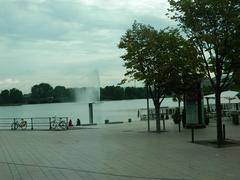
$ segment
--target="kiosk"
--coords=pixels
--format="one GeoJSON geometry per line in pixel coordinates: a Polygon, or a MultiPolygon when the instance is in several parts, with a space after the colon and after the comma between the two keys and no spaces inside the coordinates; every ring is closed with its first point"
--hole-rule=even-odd
{"type": "Polygon", "coordinates": [[[185,94],[184,103],[185,113],[186,123],[186,127],[188,128],[192,128],[193,126],[196,128],[198,128],[205,127],[204,112],[203,94],[202,91],[202,84],[200,83],[199,82],[196,86],[195,90],[189,93],[185,94]]]}

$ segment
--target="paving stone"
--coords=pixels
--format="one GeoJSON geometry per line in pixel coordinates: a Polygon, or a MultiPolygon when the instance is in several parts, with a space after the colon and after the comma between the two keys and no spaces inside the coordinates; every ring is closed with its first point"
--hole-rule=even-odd
{"type": "MultiPolygon", "coordinates": [[[[178,131],[178,126],[171,121],[166,122],[167,132],[163,132],[159,134],[146,132],[147,126],[147,122],[139,121],[137,122],[108,125],[99,125],[92,128],[82,128],[77,130],[59,131],[0,131],[0,179],[8,180],[17,179],[28,179],[39,180],[43,179],[56,180],[63,179],[76,180],[74,179],[99,180],[103,179],[112,180],[127,180],[154,179],[167,180],[171,179],[175,180],[182,179],[240,179],[240,158],[239,154],[240,150],[240,146],[224,148],[215,148],[198,144],[191,143],[191,131],[184,128],[180,134],[178,131]]],[[[212,123],[209,128],[195,130],[196,140],[207,140],[216,139],[216,127],[212,123]]],[[[227,137],[236,140],[240,141],[240,126],[234,126],[229,123],[226,124],[227,137]]],[[[151,121],[151,129],[154,130],[155,121],[151,121]]]]}

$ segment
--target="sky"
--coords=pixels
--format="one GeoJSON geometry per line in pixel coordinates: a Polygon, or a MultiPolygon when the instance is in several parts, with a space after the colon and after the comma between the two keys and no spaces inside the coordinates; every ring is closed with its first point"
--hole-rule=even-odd
{"type": "MultiPolygon", "coordinates": [[[[124,50],[122,50],[117,47],[121,37],[126,31],[133,24],[134,20],[141,23],[149,24],[157,29],[161,29],[170,26],[175,26],[175,22],[171,20],[165,15],[169,6],[167,0],[64,0],[0,0],[0,90],[13,88],[17,88],[21,90],[25,93],[29,93],[32,86],[43,82],[51,84],[54,87],[58,85],[63,85],[66,87],[80,87],[89,86],[90,80],[99,78],[89,78],[98,73],[101,87],[109,85],[117,85],[124,77],[125,69],[123,66],[123,60],[119,57],[124,54],[124,50]]],[[[130,82],[125,86],[134,86],[137,82],[130,82]]],[[[141,86],[141,83],[136,84],[141,86]]]]}

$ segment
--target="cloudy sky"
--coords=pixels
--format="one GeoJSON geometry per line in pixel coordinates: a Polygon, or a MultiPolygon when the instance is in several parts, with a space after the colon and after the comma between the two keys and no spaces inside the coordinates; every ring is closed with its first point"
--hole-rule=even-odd
{"type": "MultiPolygon", "coordinates": [[[[123,77],[125,70],[122,66],[123,62],[120,57],[125,51],[116,48],[120,38],[125,32],[133,24],[134,20],[151,25],[158,29],[168,26],[174,26],[174,22],[170,20],[165,16],[168,6],[167,0],[64,0],[0,0],[0,90],[15,87],[20,89],[25,93],[29,93],[32,85],[44,82],[50,83],[52,86],[61,85],[68,87],[78,87],[87,86],[90,80],[89,76],[94,72],[98,71],[102,88],[107,85],[115,85],[120,82],[123,77]]],[[[133,85],[133,81],[127,85],[133,85]]]]}

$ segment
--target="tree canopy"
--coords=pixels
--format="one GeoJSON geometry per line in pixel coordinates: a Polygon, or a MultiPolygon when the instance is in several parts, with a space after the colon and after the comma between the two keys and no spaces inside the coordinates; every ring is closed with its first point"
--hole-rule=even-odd
{"type": "MultiPolygon", "coordinates": [[[[73,102],[76,101],[76,93],[80,90],[84,90],[87,88],[67,88],[63,86],[56,86],[50,94],[46,95],[48,93],[43,89],[39,90],[39,85],[33,85],[32,89],[36,88],[34,91],[34,93],[40,92],[44,94],[45,94],[45,96],[40,95],[24,94],[19,89],[13,88],[9,90],[7,89],[3,90],[0,94],[0,105],[26,104],[47,103],[69,102],[73,102]]],[[[107,86],[103,88],[100,88],[100,99],[103,100],[116,100],[135,99],[139,99],[146,98],[146,89],[143,87],[129,87],[111,86],[107,86]]],[[[46,88],[47,92],[50,88],[46,88]]],[[[46,83],[40,83],[43,84],[48,84],[46,83]]],[[[48,86],[52,87],[51,85],[48,86]]]]}
{"type": "Polygon", "coordinates": [[[223,138],[222,136],[221,103],[220,94],[227,87],[238,77],[240,68],[239,69],[240,59],[240,41],[239,37],[240,33],[240,0],[221,0],[223,1],[215,0],[169,0],[171,7],[169,11],[173,13],[172,18],[179,22],[182,29],[193,43],[204,61],[205,65],[205,69],[207,73],[213,89],[216,95],[217,126],[217,138],[219,147],[221,146],[223,138]],[[214,78],[210,75],[214,73],[214,78]]]}
{"type": "Polygon", "coordinates": [[[13,89],[10,89],[9,95],[10,99],[10,102],[13,103],[22,103],[23,101],[23,95],[21,91],[15,88],[11,88],[13,89]]]}
{"type": "Polygon", "coordinates": [[[3,104],[19,104],[23,103],[24,97],[23,99],[23,95],[21,91],[15,88],[13,88],[9,90],[6,89],[1,92],[0,99],[0,103],[3,104]]]}
{"type": "Polygon", "coordinates": [[[125,75],[131,79],[135,79],[139,81],[143,81],[149,89],[155,107],[156,115],[156,124],[157,132],[160,132],[160,125],[159,110],[161,103],[165,96],[173,90],[175,84],[179,81],[179,77],[188,77],[201,71],[201,67],[196,59],[197,59],[197,54],[190,41],[187,41],[182,37],[177,29],[172,29],[156,30],[149,25],[145,25],[140,23],[134,22],[131,29],[128,29],[121,39],[119,44],[119,48],[125,49],[126,53],[121,57],[123,60],[127,71],[125,75]]]}
{"type": "Polygon", "coordinates": [[[180,27],[183,29],[187,36],[193,43],[198,50],[199,53],[205,62],[205,67],[211,82],[214,88],[216,88],[216,84],[217,82],[213,80],[210,73],[214,73],[215,77],[219,79],[221,84],[220,91],[230,84],[228,84],[234,76],[230,73],[237,73],[237,66],[239,71],[240,51],[240,42],[239,38],[240,34],[240,0],[223,0],[225,1],[213,0],[210,1],[206,0],[177,0],[169,0],[171,6],[170,11],[173,12],[172,18],[180,22],[180,27]],[[223,76],[224,73],[227,76],[223,76]]]}
{"type": "Polygon", "coordinates": [[[33,98],[46,98],[53,97],[53,87],[47,83],[41,83],[38,85],[34,85],[31,89],[31,93],[33,94],[31,94],[33,98]]]}

